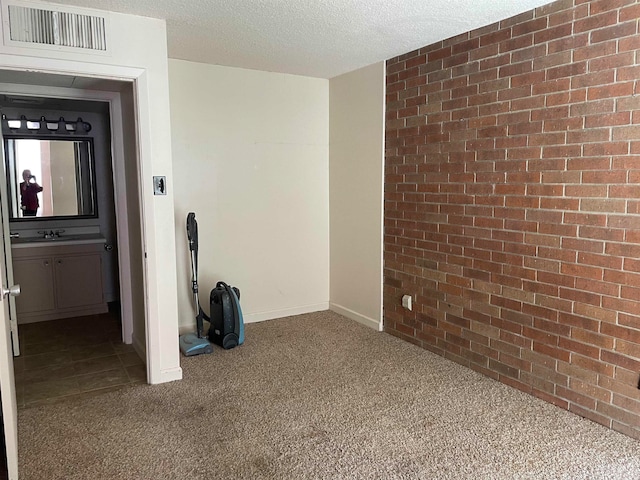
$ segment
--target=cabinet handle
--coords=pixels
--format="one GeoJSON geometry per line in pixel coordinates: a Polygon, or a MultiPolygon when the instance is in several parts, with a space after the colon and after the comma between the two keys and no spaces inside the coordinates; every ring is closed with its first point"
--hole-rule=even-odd
{"type": "Polygon", "coordinates": [[[63,263],[62,260],[58,260],[57,263],[57,264],[61,265],[63,263]]]}
{"type": "Polygon", "coordinates": [[[49,266],[49,261],[44,261],[44,266],[49,266]]]}

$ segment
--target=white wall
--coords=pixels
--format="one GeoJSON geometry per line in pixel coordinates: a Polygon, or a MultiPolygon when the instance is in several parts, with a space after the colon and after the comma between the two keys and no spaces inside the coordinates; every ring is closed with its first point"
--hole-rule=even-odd
{"type": "MultiPolygon", "coordinates": [[[[180,379],[182,375],[178,345],[178,333],[176,285],[176,256],[175,237],[169,233],[175,230],[174,218],[169,97],[167,67],[166,28],[165,21],[109,12],[111,32],[108,42],[110,49],[106,55],[77,50],[36,47],[32,48],[0,44],[0,71],[14,69],[135,81],[133,85],[136,108],[136,153],[141,184],[140,196],[142,213],[144,250],[146,258],[140,267],[145,272],[147,372],[151,384],[180,379]],[[153,196],[152,175],[163,175],[167,177],[168,192],[167,196],[153,196]]],[[[51,8],[53,4],[29,2],[39,8],[51,8]]],[[[100,12],[73,8],[77,12],[91,14],[100,12]]],[[[135,162],[136,158],[127,158],[127,162],[135,162]]],[[[72,8],[60,6],[61,10],[72,8]]]]}
{"type": "Polygon", "coordinates": [[[382,62],[330,79],[330,300],[332,309],[348,317],[377,329],[382,329],[382,256],[384,101],[385,66],[382,62]]]}
{"type": "Polygon", "coordinates": [[[194,329],[194,314],[190,286],[190,268],[185,226],[187,212],[195,211],[199,229],[199,279],[201,304],[208,313],[209,292],[219,279],[240,287],[242,307],[246,323],[328,308],[329,291],[328,198],[328,166],[329,84],[328,80],[170,60],[169,65],[174,183],[179,312],[182,330],[194,329]]]}

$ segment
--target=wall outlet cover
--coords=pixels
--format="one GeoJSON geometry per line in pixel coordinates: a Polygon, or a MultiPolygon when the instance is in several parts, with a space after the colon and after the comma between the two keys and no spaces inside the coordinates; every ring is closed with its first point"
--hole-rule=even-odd
{"type": "Polygon", "coordinates": [[[412,309],[412,297],[409,295],[404,295],[402,298],[402,306],[407,309],[411,311],[412,309]]]}

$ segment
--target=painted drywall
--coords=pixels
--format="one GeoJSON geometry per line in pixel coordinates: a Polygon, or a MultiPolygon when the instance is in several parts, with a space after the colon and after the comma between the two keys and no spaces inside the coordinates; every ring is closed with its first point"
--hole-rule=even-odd
{"type": "Polygon", "coordinates": [[[332,309],[353,319],[377,329],[382,328],[382,282],[383,150],[385,66],[382,62],[330,79],[330,300],[332,309]]]}
{"type": "MultiPolygon", "coordinates": [[[[178,345],[178,331],[175,236],[167,233],[174,231],[174,216],[172,179],[171,139],[166,40],[166,24],[162,20],[112,13],[107,14],[111,33],[108,40],[109,50],[106,54],[87,52],[79,49],[5,45],[0,46],[0,69],[17,69],[64,73],[68,75],[91,76],[135,81],[133,86],[136,105],[136,154],[138,158],[141,183],[140,195],[143,226],[144,271],[146,287],[144,294],[146,301],[145,307],[148,372],[150,384],[180,379],[182,375],[178,345]],[[152,175],[166,175],[168,187],[167,196],[153,196],[152,175]]],[[[51,3],[29,2],[40,8],[53,8],[51,3]]],[[[105,12],[73,8],[79,13],[100,14],[105,12]]],[[[58,7],[63,11],[70,7],[58,7]]]]}
{"type": "Polygon", "coordinates": [[[328,308],[328,127],[329,123],[328,104],[329,84],[327,80],[170,60],[169,65],[173,157],[179,312],[181,328],[193,329],[194,313],[190,285],[190,266],[185,225],[187,212],[195,211],[199,230],[199,280],[202,306],[208,311],[208,293],[220,279],[239,287],[245,322],[251,322],[328,308]]]}

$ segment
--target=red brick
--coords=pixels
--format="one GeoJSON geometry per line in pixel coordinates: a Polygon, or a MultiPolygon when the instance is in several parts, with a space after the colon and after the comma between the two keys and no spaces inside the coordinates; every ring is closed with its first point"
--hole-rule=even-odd
{"type": "MultiPolygon", "coordinates": [[[[589,116],[585,118],[585,128],[594,128],[606,126],[612,126],[627,125],[630,123],[631,117],[630,112],[626,112],[612,113],[589,116]]],[[[621,153],[628,154],[628,149],[621,153]]]]}
{"type": "Polygon", "coordinates": [[[563,51],[572,50],[576,48],[583,47],[589,44],[589,36],[588,32],[583,34],[578,34],[554,40],[548,43],[548,53],[551,54],[563,51]]]}
{"type": "Polygon", "coordinates": [[[588,32],[597,29],[617,24],[618,20],[618,12],[611,10],[597,15],[592,15],[584,19],[578,20],[574,23],[574,33],[588,32]]]}
{"type": "Polygon", "coordinates": [[[640,370],[640,360],[639,360],[605,350],[603,350],[601,354],[602,360],[608,364],[620,366],[627,369],[636,371],[640,370]]]}
{"type": "Polygon", "coordinates": [[[512,29],[512,33],[513,37],[515,37],[537,31],[547,28],[548,21],[547,17],[541,17],[513,25],[512,29]]]}
{"type": "Polygon", "coordinates": [[[489,33],[480,37],[480,46],[484,46],[486,45],[498,43],[505,40],[511,38],[511,28],[504,28],[506,29],[499,30],[495,32],[489,33]]]}
{"type": "Polygon", "coordinates": [[[636,4],[621,9],[619,13],[619,21],[623,22],[629,20],[637,20],[640,16],[640,5],[636,4]]]}
{"type": "Polygon", "coordinates": [[[570,36],[572,33],[572,24],[564,24],[556,27],[549,28],[539,32],[536,32],[534,36],[534,43],[541,43],[560,38],[570,36]]]}
{"type": "Polygon", "coordinates": [[[637,19],[624,23],[618,23],[618,24],[590,32],[590,38],[591,43],[595,43],[629,36],[637,33],[637,19]]]}
{"type": "Polygon", "coordinates": [[[622,83],[618,83],[601,86],[589,87],[587,95],[588,100],[596,100],[605,98],[629,96],[633,94],[634,88],[634,82],[626,82],[622,83]]]}
{"type": "MultiPolygon", "coordinates": [[[[595,72],[605,70],[611,70],[628,66],[631,66],[635,64],[635,52],[628,52],[624,53],[618,54],[595,59],[589,60],[589,72],[595,72]]],[[[618,81],[622,80],[619,76],[618,81]]]]}

